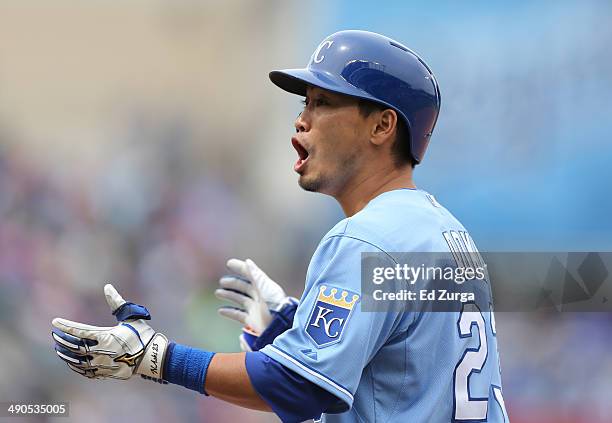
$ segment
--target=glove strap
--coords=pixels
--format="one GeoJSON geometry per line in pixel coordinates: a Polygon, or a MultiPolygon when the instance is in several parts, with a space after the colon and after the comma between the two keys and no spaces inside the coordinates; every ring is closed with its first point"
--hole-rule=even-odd
{"type": "Polygon", "coordinates": [[[163,380],[163,375],[164,361],[169,342],[166,336],[160,333],[156,333],[145,349],[143,357],[137,368],[136,373],[141,374],[145,379],[163,380]]]}
{"type": "MultiPolygon", "coordinates": [[[[258,351],[267,345],[272,343],[276,337],[292,327],[294,318],[298,305],[298,301],[290,297],[285,301],[283,302],[283,306],[277,311],[272,311],[273,319],[265,330],[258,336],[252,332],[243,329],[243,333],[241,336],[241,344],[243,341],[250,347],[250,351],[258,351]]],[[[246,349],[242,347],[244,351],[246,349]]]]}
{"type": "Polygon", "coordinates": [[[116,318],[120,322],[135,319],[139,319],[150,320],[151,318],[150,314],[146,307],[141,305],[130,302],[126,302],[118,308],[112,313],[116,318]]]}

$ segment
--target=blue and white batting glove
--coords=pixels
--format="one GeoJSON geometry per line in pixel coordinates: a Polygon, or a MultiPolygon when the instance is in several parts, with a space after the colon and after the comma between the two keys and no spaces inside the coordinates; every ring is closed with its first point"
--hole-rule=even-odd
{"type": "MultiPolygon", "coordinates": [[[[287,296],[282,287],[270,278],[249,258],[245,261],[233,258],[227,261],[227,267],[234,275],[223,276],[219,282],[220,288],[215,291],[217,298],[233,303],[237,306],[221,306],[218,311],[220,315],[238,322],[244,325],[243,332],[239,338],[240,346],[243,351],[255,351],[263,346],[256,347],[258,338],[266,331],[277,318],[277,314],[288,306],[294,307],[289,320],[284,318],[284,326],[280,325],[281,333],[290,327],[293,319],[293,314],[299,300],[287,296]]],[[[271,338],[268,343],[275,338],[271,338]]]]}
{"type": "Polygon", "coordinates": [[[163,383],[163,367],[165,355],[168,345],[168,339],[163,334],[155,332],[144,320],[151,320],[148,310],[143,306],[125,301],[112,285],[108,284],[103,288],[106,300],[112,312],[120,323],[112,327],[97,327],[60,318],[52,319],[52,336],[55,342],[55,351],[60,358],[65,361],[70,369],[88,378],[99,379],[109,378],[125,380],[136,374],[140,374],[143,378],[163,383]]]}

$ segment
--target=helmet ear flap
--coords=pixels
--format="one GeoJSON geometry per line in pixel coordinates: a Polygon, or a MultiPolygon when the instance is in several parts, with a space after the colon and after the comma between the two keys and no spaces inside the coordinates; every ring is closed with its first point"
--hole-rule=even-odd
{"type": "Polygon", "coordinates": [[[370,101],[395,110],[405,123],[406,129],[403,136],[407,138],[408,152],[402,147],[403,155],[409,154],[412,165],[420,163],[425,153],[439,114],[441,99],[438,83],[430,69],[418,55],[400,43],[382,35],[365,31],[348,30],[334,33],[321,42],[313,54],[306,68],[300,69],[289,69],[271,72],[269,76],[273,83],[286,91],[299,95],[304,96],[308,85],[370,101]]]}
{"type": "Polygon", "coordinates": [[[410,130],[404,119],[398,119],[397,129],[395,142],[392,147],[392,153],[396,167],[401,167],[408,164],[413,168],[419,163],[413,158],[411,142],[410,130]]]}

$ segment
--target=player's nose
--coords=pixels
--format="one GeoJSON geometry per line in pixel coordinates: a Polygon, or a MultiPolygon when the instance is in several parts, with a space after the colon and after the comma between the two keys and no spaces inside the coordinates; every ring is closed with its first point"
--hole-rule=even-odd
{"type": "Polygon", "coordinates": [[[296,132],[305,132],[309,130],[309,126],[305,117],[305,111],[302,111],[296,118],[294,124],[294,126],[296,130],[296,132]]]}

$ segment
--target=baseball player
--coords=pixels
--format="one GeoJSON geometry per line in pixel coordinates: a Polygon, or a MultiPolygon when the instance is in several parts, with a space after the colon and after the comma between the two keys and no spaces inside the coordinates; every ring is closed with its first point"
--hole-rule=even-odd
{"type": "MultiPolygon", "coordinates": [[[[295,133],[291,141],[298,155],[294,168],[302,189],[332,195],[340,204],[346,217],[324,236],[311,259],[301,299],[292,299],[251,260],[232,259],[227,263],[232,275],[222,278],[216,295],[239,306],[220,308],[220,313],[245,325],[239,340],[244,353],[213,353],[174,343],[147,324],[151,316],[145,307],[125,301],[110,284],[104,288],[106,299],[119,324],[113,327],[96,327],[58,318],[52,321],[56,352],[73,370],[89,378],[127,379],[136,374],[161,383],[173,383],[251,409],[274,411],[284,423],[313,419],[328,422],[508,422],[502,395],[495,326],[492,311],[470,302],[453,312],[402,311],[370,312],[362,309],[364,298],[361,277],[362,253],[377,253],[391,267],[399,262],[396,252],[447,252],[455,255],[477,251],[466,229],[428,193],[415,187],[412,176],[414,167],[422,161],[440,110],[440,94],[436,78],[423,60],[405,46],[382,35],[363,31],[340,31],[320,42],[306,68],[270,72],[270,80],[282,89],[304,97],[304,109],[295,121],[295,133]]],[[[488,286],[485,301],[492,302],[488,286]]]]}

